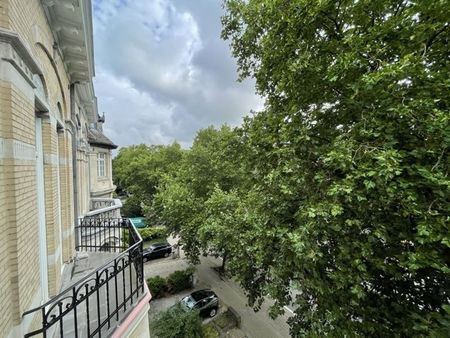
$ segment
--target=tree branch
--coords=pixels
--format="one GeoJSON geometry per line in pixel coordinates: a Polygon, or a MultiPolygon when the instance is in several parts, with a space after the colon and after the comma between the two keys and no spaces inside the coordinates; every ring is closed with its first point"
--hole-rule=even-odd
{"type": "Polygon", "coordinates": [[[433,171],[438,167],[445,152],[445,149],[443,149],[439,157],[438,158],[437,162],[435,164],[432,168],[431,171],[433,171]]]}
{"type": "Polygon", "coordinates": [[[425,48],[424,52],[422,56],[425,56],[426,54],[426,53],[431,46],[432,44],[440,34],[444,32],[446,29],[450,27],[450,26],[447,22],[445,25],[434,34],[431,36],[426,45],[425,48]]]}

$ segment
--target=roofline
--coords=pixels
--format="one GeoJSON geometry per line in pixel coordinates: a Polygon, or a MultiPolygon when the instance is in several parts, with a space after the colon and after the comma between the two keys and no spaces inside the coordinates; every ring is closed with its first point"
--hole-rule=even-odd
{"type": "Polygon", "coordinates": [[[87,29],[84,30],[85,40],[86,42],[89,72],[91,79],[95,76],[94,52],[93,37],[93,24],[92,9],[92,5],[91,0],[80,0],[81,4],[80,8],[82,13],[83,26],[87,29]]]}
{"type": "Polygon", "coordinates": [[[97,143],[99,142],[88,141],[89,144],[95,146],[103,148],[113,149],[117,149],[118,147],[118,145],[113,144],[97,143]]]}

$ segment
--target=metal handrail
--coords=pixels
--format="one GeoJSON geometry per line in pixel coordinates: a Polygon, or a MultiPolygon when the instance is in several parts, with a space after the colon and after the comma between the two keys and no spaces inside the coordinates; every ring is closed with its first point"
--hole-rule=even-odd
{"type": "MultiPolygon", "coordinates": [[[[22,317],[41,311],[43,327],[28,333],[24,337],[30,337],[41,333],[45,338],[48,332],[55,324],[59,323],[60,335],[64,335],[64,317],[70,313],[74,314],[75,337],[78,337],[77,316],[77,307],[86,301],[87,333],[89,337],[97,336],[101,337],[101,329],[107,324],[110,329],[115,316],[119,322],[119,311],[123,308],[125,313],[129,300],[133,305],[133,297],[139,298],[139,291],[144,295],[143,261],[142,257],[143,241],[139,233],[128,219],[118,219],[108,223],[109,226],[113,225],[120,230],[128,229],[128,241],[129,247],[111,260],[96,269],[45,303],[23,313],[22,317]],[[89,297],[97,292],[97,327],[91,330],[89,320],[89,297]],[[100,313],[99,290],[106,285],[107,299],[107,315],[102,317],[100,313]],[[109,291],[113,286],[115,292],[116,308],[111,311],[109,301],[109,291]],[[119,305],[118,288],[118,274],[122,274],[122,299],[119,305]],[[126,296],[125,283],[125,278],[129,277],[130,293],[126,296]],[[135,279],[133,282],[133,274],[131,268],[132,263],[135,269],[135,279]],[[128,267],[129,275],[125,276],[125,271],[128,267]],[[114,285],[110,286],[111,280],[114,280],[114,285]],[[58,309],[58,315],[52,312],[58,309]],[[133,291],[133,283],[135,283],[135,288],[133,291]],[[91,281],[95,285],[90,285],[91,281]]],[[[96,219],[95,221],[85,220],[87,227],[93,227],[96,223],[109,221],[96,219]]],[[[92,245],[87,246],[79,245],[78,249],[93,249],[92,245]]],[[[110,249],[114,250],[125,248],[122,246],[114,246],[110,249]]],[[[83,220],[80,225],[76,227],[78,231],[83,228],[83,220]]],[[[94,248],[104,251],[104,247],[100,245],[94,248]]]]}

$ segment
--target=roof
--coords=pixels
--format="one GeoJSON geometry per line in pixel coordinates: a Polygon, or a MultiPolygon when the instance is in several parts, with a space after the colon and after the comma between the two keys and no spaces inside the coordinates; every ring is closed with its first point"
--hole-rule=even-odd
{"type": "Polygon", "coordinates": [[[70,75],[71,83],[78,81],[80,82],[91,81],[95,74],[94,63],[93,36],[92,15],[92,4],[91,0],[81,0],[77,1],[41,1],[49,24],[58,42],[56,46],[64,57],[62,58],[70,75]]]}
{"type": "Polygon", "coordinates": [[[204,290],[199,290],[192,293],[190,295],[196,302],[202,299],[215,295],[215,294],[212,290],[208,289],[202,289],[204,290]]]}
{"type": "Polygon", "coordinates": [[[100,131],[95,129],[90,128],[88,132],[88,140],[91,145],[93,145],[106,148],[115,149],[119,146],[116,145],[100,131]]]}

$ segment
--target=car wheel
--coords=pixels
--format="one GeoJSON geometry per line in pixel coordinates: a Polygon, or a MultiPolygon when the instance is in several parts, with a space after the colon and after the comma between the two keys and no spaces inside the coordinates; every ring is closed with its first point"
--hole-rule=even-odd
{"type": "Polygon", "coordinates": [[[164,256],[166,259],[169,255],[170,254],[166,252],[164,255],[164,256]]]}
{"type": "Polygon", "coordinates": [[[217,311],[214,307],[210,312],[209,315],[210,317],[214,317],[216,315],[217,311]]]}

